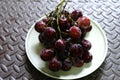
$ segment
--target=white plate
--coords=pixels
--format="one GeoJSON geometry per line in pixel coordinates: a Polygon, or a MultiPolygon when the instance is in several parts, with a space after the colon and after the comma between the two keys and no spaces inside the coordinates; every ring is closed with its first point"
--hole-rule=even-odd
{"type": "MultiPolygon", "coordinates": [[[[93,58],[92,62],[85,64],[81,68],[71,67],[73,68],[69,71],[63,71],[61,70],[57,72],[53,72],[48,69],[45,62],[41,60],[40,55],[40,51],[41,51],[43,47],[39,42],[38,37],[39,33],[35,31],[34,26],[35,25],[34,23],[32,27],[31,25],[31,28],[28,33],[26,39],[25,46],[27,55],[30,61],[36,69],[43,73],[44,74],[50,77],[58,79],[75,79],[83,77],[88,75],[95,71],[96,69],[100,67],[100,66],[103,62],[107,54],[107,48],[108,48],[107,44],[107,40],[104,32],[101,28],[98,23],[91,19],[90,18],[91,22],[92,28],[91,32],[87,34],[86,39],[88,39],[92,44],[92,48],[90,50],[91,54],[92,52],[93,58]]],[[[42,19],[41,17],[40,21],[42,19]]]]}

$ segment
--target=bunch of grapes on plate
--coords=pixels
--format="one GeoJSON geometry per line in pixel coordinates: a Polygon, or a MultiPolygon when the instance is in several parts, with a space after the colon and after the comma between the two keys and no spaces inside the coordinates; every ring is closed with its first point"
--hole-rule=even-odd
{"type": "Polygon", "coordinates": [[[36,31],[40,33],[38,39],[39,37],[40,43],[42,43],[44,45],[44,49],[40,52],[40,58],[44,61],[48,63],[47,67],[52,71],[56,71],[54,72],[61,70],[65,71],[69,71],[72,67],[73,66],[77,67],[81,67],[85,64],[83,63],[87,63],[91,62],[92,58],[92,56],[89,50],[91,49],[91,42],[85,39],[86,34],[90,32],[92,28],[91,23],[90,25],[90,20],[88,17],[84,16],[81,10],[75,10],[71,12],[71,13],[65,10],[65,7],[68,1],[62,0],[60,4],[58,4],[58,5],[54,11],[53,11],[41,20],[37,22],[36,22],[34,27],[36,31]]]}

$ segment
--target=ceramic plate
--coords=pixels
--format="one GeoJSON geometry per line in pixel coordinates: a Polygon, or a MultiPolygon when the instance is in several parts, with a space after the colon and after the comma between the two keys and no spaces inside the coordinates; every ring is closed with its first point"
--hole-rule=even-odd
{"type": "MultiPolygon", "coordinates": [[[[92,27],[91,33],[90,31],[86,36],[86,39],[90,41],[92,44],[92,48],[90,50],[91,54],[92,52],[93,58],[92,62],[85,64],[80,68],[72,67],[73,68],[69,71],[63,71],[61,70],[57,72],[54,72],[50,71],[46,65],[46,63],[42,60],[41,60],[40,56],[40,52],[43,48],[43,47],[40,43],[38,39],[38,37],[39,33],[35,31],[34,26],[35,24],[32,25],[27,35],[25,44],[26,50],[27,55],[30,61],[36,69],[40,71],[42,73],[50,77],[58,79],[75,79],[80,78],[86,76],[90,74],[100,67],[100,66],[103,62],[106,56],[107,52],[107,41],[106,36],[104,32],[99,25],[99,24],[90,18],[92,27]]],[[[42,19],[41,17],[40,21],[42,19]]]]}

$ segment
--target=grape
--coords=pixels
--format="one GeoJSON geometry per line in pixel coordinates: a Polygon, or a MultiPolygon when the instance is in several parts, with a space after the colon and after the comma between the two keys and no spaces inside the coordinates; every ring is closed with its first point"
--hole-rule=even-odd
{"type": "Polygon", "coordinates": [[[92,54],[91,56],[90,52],[86,51],[84,51],[83,58],[85,63],[91,62],[92,58],[92,54]]]}
{"type": "Polygon", "coordinates": [[[40,54],[41,59],[45,61],[49,61],[55,56],[53,50],[49,49],[43,49],[40,54]]]}
{"type": "Polygon", "coordinates": [[[72,39],[80,39],[81,35],[81,29],[80,31],[79,27],[75,26],[72,26],[69,31],[69,34],[72,39]]]}
{"type": "Polygon", "coordinates": [[[57,57],[62,61],[64,61],[67,57],[68,59],[69,54],[68,50],[63,50],[65,51],[57,51],[57,57]]]}
{"type": "Polygon", "coordinates": [[[38,35],[40,36],[38,37],[40,42],[43,43],[45,42],[44,34],[42,33],[38,35]]]}
{"type": "Polygon", "coordinates": [[[77,19],[77,23],[79,27],[85,30],[89,28],[90,24],[90,19],[88,17],[84,16],[81,16],[83,17],[80,17],[77,19]]]}
{"type": "Polygon", "coordinates": [[[70,24],[68,20],[68,18],[67,18],[63,15],[62,14],[59,18],[59,26],[62,31],[65,31],[68,27],[69,29],[70,24]]]}
{"type": "Polygon", "coordinates": [[[61,49],[63,51],[65,49],[66,45],[65,41],[61,39],[58,39],[55,43],[55,48],[60,51],[61,49]]]}
{"type": "Polygon", "coordinates": [[[88,26],[88,28],[84,31],[89,32],[92,30],[92,26],[90,26],[92,25],[88,26]]]}
{"type": "Polygon", "coordinates": [[[46,27],[44,31],[44,35],[46,40],[49,41],[53,40],[56,36],[56,30],[54,28],[50,27],[46,27]]]}
{"type": "Polygon", "coordinates": [[[71,56],[81,56],[83,51],[82,52],[82,48],[81,44],[72,44],[70,48],[70,49],[71,56]]]}
{"type": "Polygon", "coordinates": [[[43,18],[42,21],[47,24],[48,20],[48,18],[43,18]]]}
{"type": "Polygon", "coordinates": [[[81,40],[84,39],[87,33],[85,30],[81,29],[82,33],[81,36],[81,40]]]}
{"type": "Polygon", "coordinates": [[[62,64],[61,61],[59,61],[55,56],[49,63],[49,68],[50,70],[55,72],[60,70],[62,68],[62,64]]]}
{"type": "Polygon", "coordinates": [[[43,43],[45,48],[50,49],[50,48],[54,48],[54,44],[56,40],[54,39],[50,41],[48,41],[50,42],[46,41],[43,43]]]}
{"type": "Polygon", "coordinates": [[[75,66],[78,67],[82,67],[84,64],[84,60],[78,57],[75,59],[75,66]]]}
{"type": "Polygon", "coordinates": [[[46,23],[42,22],[44,21],[40,21],[36,23],[35,26],[34,26],[36,31],[40,33],[43,32],[46,26],[46,23]]]}
{"type": "Polygon", "coordinates": [[[80,17],[84,16],[83,15],[82,12],[78,10],[74,10],[71,14],[71,18],[75,21],[80,17]]]}
{"type": "Polygon", "coordinates": [[[90,41],[83,39],[81,42],[82,45],[85,50],[90,50],[91,46],[91,45],[90,41]]]}
{"type": "Polygon", "coordinates": [[[72,65],[72,63],[70,59],[65,59],[63,62],[62,66],[62,70],[67,71],[71,69],[72,65]]]}

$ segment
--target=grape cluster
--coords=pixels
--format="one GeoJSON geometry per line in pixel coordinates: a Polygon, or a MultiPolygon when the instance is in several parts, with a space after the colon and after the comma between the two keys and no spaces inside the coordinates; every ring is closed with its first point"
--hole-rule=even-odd
{"type": "Polygon", "coordinates": [[[57,9],[56,10],[52,12],[44,18],[36,23],[34,27],[36,31],[40,33],[39,36],[40,44],[41,42],[44,46],[44,49],[40,52],[40,56],[42,60],[47,62],[48,64],[48,68],[52,71],[58,71],[61,69],[65,71],[66,71],[70,70],[72,66],[80,67],[84,65],[84,63],[86,63],[91,62],[92,58],[92,56],[90,52],[89,51],[91,48],[91,42],[85,39],[86,34],[91,31],[92,27],[90,23],[90,19],[88,17],[84,16],[82,12],[79,10],[75,10],[71,12],[71,13],[65,10],[61,10],[57,9]]]}

